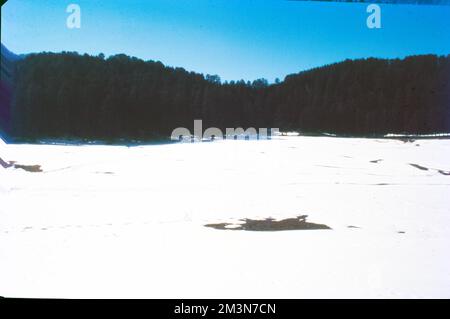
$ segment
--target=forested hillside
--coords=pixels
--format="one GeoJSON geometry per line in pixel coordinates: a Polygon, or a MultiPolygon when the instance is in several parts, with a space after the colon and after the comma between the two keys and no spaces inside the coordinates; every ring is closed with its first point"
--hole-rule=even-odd
{"type": "Polygon", "coordinates": [[[156,136],[168,136],[174,128],[182,126],[192,128],[194,119],[203,119],[203,127],[276,127],[282,130],[298,130],[306,132],[325,132],[343,134],[365,135],[391,133],[421,133],[450,132],[450,56],[438,57],[433,55],[408,57],[402,60],[368,59],[342,62],[288,76],[284,81],[269,85],[263,78],[252,83],[243,81],[222,83],[219,77],[188,72],[183,69],[165,67],[161,62],[145,61],[119,54],[106,59],[101,55],[96,57],[71,53],[44,53],[29,56],[16,64],[17,81],[15,86],[13,112],[13,135],[17,137],[50,138],[76,137],[97,139],[130,138],[144,139],[156,136]]]}
{"type": "Polygon", "coordinates": [[[9,131],[10,127],[10,112],[12,95],[14,70],[14,64],[20,57],[16,55],[11,52],[1,43],[1,60],[0,67],[1,65],[0,80],[0,134],[4,134],[5,132],[9,131]]]}

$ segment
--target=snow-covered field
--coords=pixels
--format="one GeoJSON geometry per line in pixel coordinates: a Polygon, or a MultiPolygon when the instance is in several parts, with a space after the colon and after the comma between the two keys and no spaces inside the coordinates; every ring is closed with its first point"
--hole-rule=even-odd
{"type": "Polygon", "coordinates": [[[445,175],[450,169],[450,140],[421,140],[406,143],[398,140],[287,136],[271,141],[219,141],[211,143],[177,144],[133,147],[99,146],[0,145],[0,158],[26,165],[41,165],[43,172],[32,173],[19,169],[0,167],[0,295],[14,297],[88,297],[210,298],[221,297],[247,298],[372,297],[450,297],[450,176],[445,175]],[[333,230],[303,230],[272,232],[230,231],[203,227],[209,223],[237,220],[243,218],[284,218],[308,214],[308,221],[329,225],[333,230]]]}

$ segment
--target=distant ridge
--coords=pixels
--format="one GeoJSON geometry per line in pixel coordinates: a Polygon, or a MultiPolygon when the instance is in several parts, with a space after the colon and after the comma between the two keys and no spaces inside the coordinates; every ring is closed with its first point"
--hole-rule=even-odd
{"type": "Polygon", "coordinates": [[[21,59],[21,56],[15,54],[9,50],[1,43],[1,53],[2,57],[4,57],[9,60],[14,61],[21,59]]]}

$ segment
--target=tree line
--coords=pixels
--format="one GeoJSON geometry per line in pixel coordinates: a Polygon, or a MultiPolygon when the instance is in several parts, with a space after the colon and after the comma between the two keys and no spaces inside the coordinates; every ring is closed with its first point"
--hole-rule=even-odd
{"type": "Polygon", "coordinates": [[[261,79],[250,82],[241,81],[222,82],[218,76],[189,72],[181,68],[166,67],[161,62],[145,61],[121,54],[109,57],[84,55],[64,52],[34,54],[16,62],[14,90],[12,108],[12,135],[16,137],[37,138],[146,139],[169,136],[173,129],[181,126],[192,130],[194,119],[203,119],[203,127],[217,127],[223,129],[230,127],[276,127],[282,130],[294,130],[312,133],[323,132],[356,135],[371,135],[391,133],[423,134],[450,131],[450,56],[425,55],[408,57],[404,59],[374,59],[348,60],[287,76],[284,80],[269,85],[267,80],[261,79]]]}

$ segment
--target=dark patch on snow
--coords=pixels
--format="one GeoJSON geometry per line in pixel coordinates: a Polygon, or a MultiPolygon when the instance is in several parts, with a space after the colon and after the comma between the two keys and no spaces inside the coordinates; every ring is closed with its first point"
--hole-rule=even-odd
{"type": "Polygon", "coordinates": [[[12,162],[5,162],[1,157],[0,160],[0,164],[4,169],[5,167],[5,169],[10,167],[14,165],[13,164],[12,162]]]}
{"type": "Polygon", "coordinates": [[[347,228],[356,229],[360,229],[360,227],[352,225],[348,225],[350,226],[347,226],[347,228]]]}
{"type": "Polygon", "coordinates": [[[373,160],[369,162],[371,163],[378,163],[384,160],[382,159],[376,159],[378,160],[373,160]]]}
{"type": "MultiPolygon", "coordinates": [[[[432,168],[432,170],[434,170],[438,172],[439,174],[447,176],[450,176],[450,171],[447,171],[439,169],[432,168]]],[[[421,170],[427,171],[431,169],[417,164],[411,164],[410,162],[409,166],[410,165],[421,170]]]]}
{"type": "Polygon", "coordinates": [[[39,172],[43,172],[40,165],[26,165],[14,164],[14,168],[17,169],[22,169],[28,172],[36,173],[39,172]]]}
{"type": "Polygon", "coordinates": [[[397,233],[401,234],[405,234],[405,232],[403,231],[398,231],[397,233]]]}
{"type": "Polygon", "coordinates": [[[257,231],[274,231],[297,230],[310,230],[331,229],[328,225],[312,223],[306,221],[307,215],[303,215],[295,218],[291,218],[280,220],[278,221],[272,218],[268,218],[263,220],[241,219],[244,223],[241,224],[227,223],[207,224],[206,227],[210,227],[215,229],[224,230],[234,230],[257,231]]]}
{"type": "Polygon", "coordinates": [[[410,138],[399,138],[399,140],[405,143],[413,143],[417,140],[410,138]]]}
{"type": "Polygon", "coordinates": [[[314,166],[329,168],[333,168],[342,169],[342,167],[337,166],[323,165],[316,165],[314,166]]]}
{"type": "Polygon", "coordinates": [[[416,168],[422,170],[427,171],[430,170],[426,167],[416,164],[410,164],[412,163],[408,164],[416,168]]]}
{"type": "Polygon", "coordinates": [[[39,165],[26,165],[16,164],[16,162],[14,161],[5,162],[4,160],[0,158],[0,164],[3,168],[7,169],[6,168],[12,167],[16,169],[22,169],[28,172],[42,172],[41,166],[39,165]]]}

